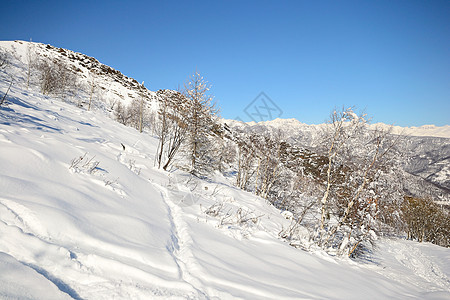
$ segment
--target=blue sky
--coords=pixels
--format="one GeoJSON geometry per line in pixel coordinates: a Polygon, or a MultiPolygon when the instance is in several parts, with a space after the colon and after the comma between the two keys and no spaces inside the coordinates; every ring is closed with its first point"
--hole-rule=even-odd
{"type": "Polygon", "coordinates": [[[283,111],[282,118],[295,118],[308,124],[324,122],[334,107],[355,105],[373,117],[373,121],[404,126],[441,125],[450,124],[450,1],[227,1],[6,1],[2,5],[1,40],[30,40],[46,43],[84,53],[140,81],[144,81],[149,89],[176,88],[196,69],[209,81],[223,117],[250,120],[244,110],[262,91],[283,111]]]}

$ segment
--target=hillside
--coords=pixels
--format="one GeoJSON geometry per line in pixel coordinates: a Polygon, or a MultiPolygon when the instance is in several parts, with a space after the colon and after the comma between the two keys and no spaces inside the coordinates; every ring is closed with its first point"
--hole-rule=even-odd
{"type": "MultiPolygon", "coordinates": [[[[277,209],[264,199],[234,187],[230,178],[216,172],[208,179],[199,179],[175,168],[168,172],[155,168],[155,156],[158,145],[158,139],[147,131],[140,133],[133,128],[124,126],[111,118],[112,111],[100,103],[91,111],[75,105],[86,100],[89,94],[76,95],[69,101],[42,95],[36,87],[26,88],[26,67],[16,60],[16,64],[0,73],[0,92],[7,91],[11,76],[15,79],[4,105],[0,110],[0,298],[13,299],[304,299],[360,299],[369,297],[375,299],[447,299],[450,295],[450,250],[430,244],[380,238],[374,251],[368,257],[355,260],[331,256],[316,248],[301,250],[293,247],[279,236],[280,231],[291,223],[290,215],[277,209]]],[[[134,88],[117,82],[113,99],[131,99],[134,88]]],[[[0,46],[21,52],[27,43],[1,42],[0,46]]],[[[86,71],[81,64],[80,69],[84,75],[86,71]]],[[[107,83],[110,75],[104,75],[107,83]]]]}
{"type": "MultiPolygon", "coordinates": [[[[66,102],[71,102],[79,106],[87,106],[92,89],[93,91],[93,106],[101,110],[112,111],[114,105],[120,102],[125,105],[129,105],[133,99],[140,99],[140,93],[145,93],[149,99],[154,97],[155,93],[149,90],[144,87],[134,79],[124,75],[121,72],[101,63],[94,58],[86,55],[69,50],[39,43],[33,43],[21,41],[0,41],[0,46],[11,62],[7,68],[7,73],[14,74],[13,78],[14,82],[26,85],[28,80],[30,86],[36,87],[39,83],[39,65],[43,59],[66,65],[76,76],[72,79],[76,79],[75,86],[76,90],[68,96],[63,97],[66,102]]],[[[9,82],[12,79],[7,76],[3,79],[9,82]]]]}

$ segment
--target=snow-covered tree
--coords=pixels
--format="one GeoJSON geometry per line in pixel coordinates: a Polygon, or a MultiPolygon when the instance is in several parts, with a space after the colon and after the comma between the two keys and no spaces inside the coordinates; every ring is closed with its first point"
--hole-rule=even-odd
{"type": "Polygon", "coordinates": [[[364,116],[358,116],[354,113],[352,108],[340,110],[335,110],[331,113],[329,123],[323,134],[323,142],[322,144],[326,150],[327,165],[326,178],[326,188],[323,196],[321,200],[321,221],[320,226],[322,230],[324,228],[328,211],[328,204],[330,197],[331,188],[338,173],[342,171],[343,163],[349,151],[354,143],[355,138],[360,135],[363,128],[366,123],[364,116]]]}
{"type": "MultiPolygon", "coordinates": [[[[366,126],[368,121],[364,115],[356,115],[352,108],[339,111],[335,111],[331,114],[330,123],[324,134],[323,144],[326,148],[326,169],[324,193],[321,199],[321,211],[320,226],[318,232],[318,243],[324,248],[338,249],[342,253],[352,253],[364,241],[371,241],[375,236],[375,231],[380,201],[386,201],[386,193],[391,190],[384,178],[390,173],[393,156],[396,151],[396,145],[399,138],[391,135],[389,129],[378,128],[374,130],[368,130],[366,126]]],[[[391,201],[399,197],[401,193],[396,194],[390,193],[391,201]]]]}

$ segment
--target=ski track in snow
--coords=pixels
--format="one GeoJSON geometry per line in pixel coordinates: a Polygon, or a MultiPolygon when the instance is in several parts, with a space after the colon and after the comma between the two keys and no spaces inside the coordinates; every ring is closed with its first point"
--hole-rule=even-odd
{"type": "Polygon", "coordinates": [[[449,291],[450,291],[450,281],[440,269],[438,265],[432,260],[425,256],[420,250],[415,247],[408,247],[402,251],[397,253],[396,258],[407,268],[411,269],[413,273],[429,282],[437,285],[449,291]]]}
{"type": "MultiPolygon", "coordinates": [[[[68,267],[73,271],[80,274],[71,274],[75,277],[81,277],[89,278],[95,285],[94,293],[87,294],[87,298],[106,299],[110,299],[108,295],[112,290],[115,294],[121,285],[126,286],[125,282],[118,282],[107,278],[108,270],[113,271],[119,270],[128,274],[136,274],[136,276],[156,284],[155,288],[152,292],[154,296],[167,294],[162,289],[168,289],[175,288],[176,284],[165,282],[159,278],[132,266],[98,254],[87,254],[80,251],[75,253],[60,245],[52,243],[50,238],[37,234],[35,228],[40,228],[39,223],[29,210],[23,206],[15,202],[4,199],[0,199],[1,204],[18,222],[12,225],[0,220],[0,233],[17,232],[9,235],[17,237],[17,233],[21,235],[19,241],[9,241],[2,239],[4,243],[0,248],[1,252],[14,252],[23,253],[26,248],[30,253],[24,254],[17,258],[21,263],[33,269],[58,287],[63,292],[75,299],[82,299],[78,293],[73,289],[69,283],[65,282],[54,274],[47,270],[41,266],[53,261],[58,261],[68,267]],[[31,253],[34,248],[44,249],[38,256],[31,253]],[[4,204],[5,202],[14,207],[14,209],[4,204]],[[8,244],[18,248],[12,249],[8,244]],[[30,257],[35,258],[30,263],[30,257]],[[14,243],[20,241],[20,245],[14,243]]],[[[137,285],[134,287],[127,286],[125,290],[134,288],[138,290],[142,290],[144,294],[150,292],[147,287],[137,285]]],[[[129,297],[134,298],[133,293],[128,294],[122,294],[125,298],[129,297]]],[[[183,265],[183,259],[178,258],[182,267],[183,265]]],[[[188,296],[187,290],[180,295],[188,296]]],[[[49,264],[46,269],[51,269],[53,265],[49,264]]],[[[188,274],[185,268],[183,274],[188,274]]],[[[94,286],[89,284],[91,290],[94,286]]],[[[200,290],[196,289],[199,294],[201,294],[200,290]]],[[[174,224],[175,233],[176,235],[176,227],[174,224]]],[[[77,285],[76,281],[71,284],[77,285]]],[[[1,218],[5,218],[4,213],[1,218]]],[[[63,272],[67,272],[66,268],[63,272]]]]}
{"type": "Polygon", "coordinates": [[[391,276],[394,280],[398,280],[398,276],[389,273],[391,270],[391,265],[397,263],[407,270],[405,273],[409,274],[408,281],[413,282],[415,285],[420,286],[424,289],[438,290],[441,288],[449,292],[450,292],[450,279],[442,271],[439,266],[438,262],[428,255],[425,255],[415,244],[414,246],[407,242],[403,242],[401,247],[392,247],[393,241],[388,241],[382,246],[383,252],[392,256],[395,260],[386,266],[386,271],[388,272],[388,276],[391,276]]]}
{"type": "Polygon", "coordinates": [[[171,237],[172,244],[167,247],[176,261],[180,271],[181,278],[192,286],[200,298],[204,299],[208,299],[207,295],[203,292],[204,288],[200,280],[195,273],[195,270],[198,270],[199,266],[193,254],[190,249],[193,245],[192,237],[190,237],[188,228],[182,218],[182,211],[173,201],[170,196],[167,189],[157,184],[153,184],[160,189],[162,197],[167,207],[168,213],[172,231],[172,239],[171,237]]]}
{"type": "MultiPolygon", "coordinates": [[[[33,269],[53,283],[62,291],[76,299],[81,298],[69,283],[63,281],[44,267],[47,262],[54,260],[62,261],[77,272],[73,277],[80,277],[90,278],[95,284],[95,289],[91,283],[86,287],[92,291],[86,294],[87,298],[93,298],[92,290],[101,294],[101,297],[95,296],[96,299],[108,299],[112,290],[114,294],[134,298],[138,295],[143,294],[165,297],[164,295],[170,295],[175,296],[177,287],[184,291],[183,285],[167,282],[146,272],[145,273],[129,264],[125,264],[113,259],[100,255],[99,251],[95,254],[84,253],[78,248],[76,253],[60,245],[53,243],[51,238],[33,212],[24,205],[20,204],[21,200],[0,198],[0,209],[2,220],[0,224],[2,233],[14,231],[20,235],[21,244],[17,245],[16,241],[9,241],[4,240],[0,250],[11,253],[23,253],[15,257],[25,265],[33,269]],[[107,268],[112,271],[121,270],[131,274],[137,274],[136,277],[142,278],[157,285],[149,290],[149,286],[144,286],[115,280],[104,275],[107,268]],[[27,248],[30,252],[35,247],[48,249],[40,253],[39,257],[29,252],[24,253],[23,249],[27,248]],[[135,293],[125,292],[134,289],[139,290],[135,293]],[[123,285],[122,292],[116,290],[123,285]]],[[[119,183],[107,187],[117,193],[123,198],[127,194],[121,189],[119,183]]],[[[41,161],[48,160],[44,154],[36,150],[28,148],[27,150],[41,161]]],[[[106,141],[102,139],[77,138],[88,143],[97,143],[102,144],[106,141]]],[[[117,253],[111,245],[104,245],[111,250],[115,251],[114,255],[124,256],[124,249],[117,248],[117,253]]],[[[104,187],[104,182],[91,175],[90,181],[104,187]]],[[[78,282],[74,281],[70,282],[82,290],[86,288],[80,287],[78,282]]],[[[27,128],[21,128],[24,133],[31,133],[27,128]]],[[[12,142],[3,135],[3,141],[12,142]]],[[[58,121],[59,117],[49,118],[54,121],[58,121]]],[[[179,296],[188,294],[180,291],[179,296]]],[[[39,125],[45,127],[44,123],[39,125]]],[[[5,134],[9,132],[4,130],[5,134]]]]}

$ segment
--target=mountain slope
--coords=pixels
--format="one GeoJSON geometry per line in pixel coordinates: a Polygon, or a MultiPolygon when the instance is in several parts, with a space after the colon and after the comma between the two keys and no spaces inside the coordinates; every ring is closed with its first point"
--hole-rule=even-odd
{"type": "MultiPolygon", "coordinates": [[[[293,248],[277,237],[280,230],[291,222],[279,211],[262,199],[233,187],[229,180],[218,174],[208,181],[193,178],[179,170],[168,173],[154,168],[157,140],[148,133],[139,134],[136,130],[119,124],[102,111],[89,111],[25,88],[23,82],[14,83],[7,99],[9,104],[0,108],[0,273],[7,280],[0,280],[0,296],[39,299],[147,299],[151,298],[222,299],[242,298],[249,299],[289,299],[310,298],[360,299],[369,296],[373,298],[449,298],[450,291],[450,251],[427,243],[421,246],[414,242],[379,240],[380,251],[373,255],[373,262],[359,263],[349,260],[330,257],[315,249],[310,249],[311,253],[293,248]]],[[[7,91],[9,73],[1,73],[0,91],[7,91]]],[[[11,73],[17,79],[21,73],[11,73]]]]}
{"type": "MultiPolygon", "coordinates": [[[[93,98],[93,106],[97,109],[111,112],[116,104],[120,102],[125,105],[129,105],[134,99],[140,99],[142,93],[146,93],[147,98],[152,99],[155,95],[155,93],[145,88],[134,79],[123,74],[119,71],[99,62],[95,58],[69,50],[39,43],[34,43],[22,41],[0,41],[0,45],[1,53],[5,53],[10,62],[5,69],[12,77],[8,76],[4,77],[4,80],[22,84],[26,86],[29,80],[29,86],[35,88],[39,86],[40,76],[39,68],[41,63],[46,60],[67,66],[70,71],[74,73],[76,82],[73,82],[75,89],[71,96],[65,96],[63,100],[67,102],[72,102],[79,106],[87,106],[89,98],[93,98]]],[[[155,102],[149,102],[147,105],[155,104],[155,102]]]]}

